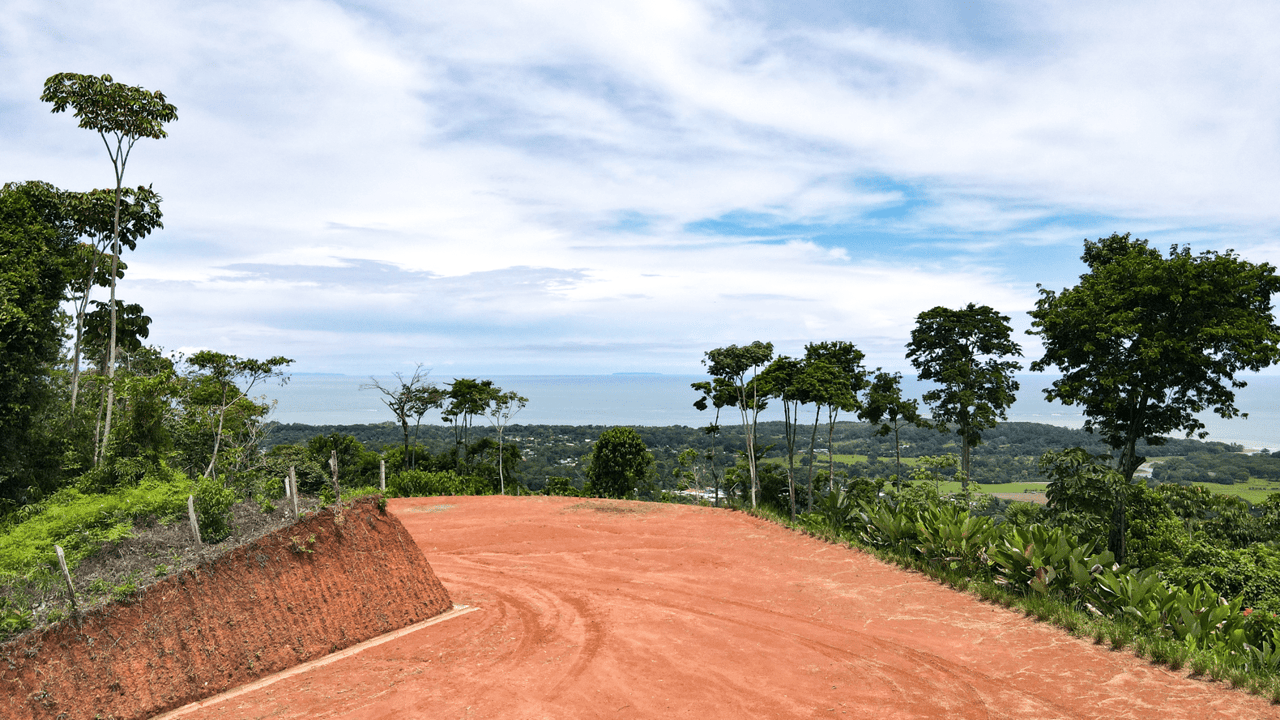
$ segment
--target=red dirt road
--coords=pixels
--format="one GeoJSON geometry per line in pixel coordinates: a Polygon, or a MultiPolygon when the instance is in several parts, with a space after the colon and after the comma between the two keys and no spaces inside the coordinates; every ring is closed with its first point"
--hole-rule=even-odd
{"type": "Polygon", "coordinates": [[[739,513],[683,506],[556,498],[465,497],[392,500],[390,506],[417,542],[456,603],[479,608],[341,659],[180,716],[184,718],[629,718],[1054,718],[1280,718],[1280,711],[1262,699],[1150,665],[1123,652],[1117,653],[881,563],[868,555],[815,540],[739,513]]]}

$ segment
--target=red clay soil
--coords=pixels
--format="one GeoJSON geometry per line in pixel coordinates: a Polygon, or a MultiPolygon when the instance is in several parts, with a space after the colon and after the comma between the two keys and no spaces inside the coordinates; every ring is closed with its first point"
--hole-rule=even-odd
{"type": "Polygon", "coordinates": [[[249,718],[509,718],[686,717],[704,719],[755,717],[980,718],[1280,718],[1269,702],[1116,652],[880,562],[859,551],[832,545],[739,513],[707,508],[564,498],[467,497],[394,500],[389,507],[402,520],[457,603],[479,608],[319,667],[310,668],[198,709],[174,713],[185,720],[249,718]]]}
{"type": "Polygon", "coordinates": [[[399,520],[364,500],[336,515],[331,508],[232,551],[211,562],[148,587],[126,605],[107,606],[76,623],[68,621],[0,646],[0,718],[145,718],[445,612],[452,607],[451,600],[399,520]]]}

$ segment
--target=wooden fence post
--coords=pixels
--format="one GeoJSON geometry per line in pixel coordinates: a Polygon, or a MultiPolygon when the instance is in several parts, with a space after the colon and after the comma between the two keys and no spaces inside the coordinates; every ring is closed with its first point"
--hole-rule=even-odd
{"type": "Polygon", "coordinates": [[[386,467],[385,458],[380,458],[380,490],[385,492],[386,488],[386,467]]]}
{"type": "Polygon", "coordinates": [[[290,466],[287,482],[291,489],[291,494],[295,518],[299,518],[299,506],[296,474],[296,470],[294,466],[290,466]]]}
{"type": "Polygon", "coordinates": [[[60,567],[68,588],[68,591],[73,613],[78,614],[78,607],[76,601],[74,586],[66,563],[64,551],[60,546],[55,544],[55,550],[60,567]]]}

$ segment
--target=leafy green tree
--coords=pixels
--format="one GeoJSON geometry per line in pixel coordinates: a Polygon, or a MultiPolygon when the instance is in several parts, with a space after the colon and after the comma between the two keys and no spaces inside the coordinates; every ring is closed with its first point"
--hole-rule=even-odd
{"type": "Polygon", "coordinates": [[[1100,434],[1109,447],[1119,452],[1118,469],[1128,482],[1145,459],[1137,454],[1136,443],[1142,438],[1150,445],[1163,445],[1165,435],[1176,430],[1206,436],[1195,414],[1210,409],[1225,419],[1239,416],[1233,390],[1246,386],[1236,373],[1265,368],[1280,359],[1280,330],[1272,313],[1272,297],[1280,288],[1280,281],[1272,265],[1248,263],[1230,252],[1192,254],[1189,248],[1172,247],[1167,257],[1126,233],[1086,242],[1082,258],[1089,269],[1076,286],[1057,293],[1041,288],[1030,332],[1043,338],[1045,355],[1030,365],[1037,372],[1056,366],[1064,375],[1044,391],[1047,399],[1083,407],[1086,430],[1100,434]]]}
{"type": "Polygon", "coordinates": [[[758,415],[767,406],[767,395],[758,379],[758,374],[773,358],[773,344],[756,341],[749,345],[740,347],[733,345],[708,351],[703,361],[709,375],[725,382],[734,389],[736,406],[739,410],[746,440],[746,452],[750,481],[750,494],[752,506],[756,508],[759,485],[756,445],[756,432],[758,415]]]}
{"type": "MultiPolygon", "coordinates": [[[[719,416],[722,408],[736,404],[737,395],[735,386],[725,378],[718,377],[710,381],[692,382],[691,387],[702,395],[693,406],[700,411],[708,410],[708,400],[716,411],[711,423],[701,429],[705,435],[714,440],[719,437],[720,431],[719,416]]],[[[717,452],[714,443],[704,450],[704,459],[713,483],[714,496],[713,505],[718,507],[721,494],[721,476],[716,463],[717,452]]]]}
{"type": "Polygon", "coordinates": [[[917,370],[921,380],[932,381],[942,386],[924,393],[923,400],[931,406],[934,421],[956,425],[956,432],[962,439],[962,489],[967,491],[970,474],[970,449],[981,443],[981,431],[994,427],[1000,419],[1006,419],[1006,410],[1014,401],[1019,385],[1012,374],[1022,368],[1018,362],[1002,359],[1009,356],[1021,356],[1021,349],[1012,339],[1008,318],[989,307],[970,304],[965,309],[955,310],[939,306],[920,314],[908,344],[907,358],[917,370]]]}
{"type": "Polygon", "coordinates": [[[353,436],[338,432],[325,435],[318,435],[310,439],[307,444],[307,451],[311,460],[323,470],[323,474],[314,486],[300,476],[299,482],[305,492],[319,492],[330,485],[331,479],[330,459],[336,455],[340,484],[347,487],[376,486],[380,465],[380,457],[378,453],[367,450],[363,444],[353,436]]]}
{"type": "Polygon", "coordinates": [[[105,428],[104,435],[110,435],[115,390],[114,385],[116,350],[116,279],[121,250],[121,212],[124,200],[123,178],[129,156],[137,140],[144,137],[158,139],[168,136],[163,125],[177,119],[177,107],[167,102],[163,94],[114,82],[110,75],[95,76],[71,73],[58,73],[46,79],[41,101],[52,103],[52,113],[61,113],[71,107],[80,127],[97,132],[105,145],[114,169],[115,184],[110,255],[113,263],[109,274],[111,319],[105,428]]]}
{"type": "MultiPolygon", "coordinates": [[[[90,240],[80,244],[76,254],[75,271],[71,283],[74,328],[71,388],[71,411],[77,408],[80,381],[82,337],[87,318],[86,313],[93,287],[111,287],[114,282],[123,279],[127,266],[121,258],[111,253],[114,241],[134,251],[138,240],[163,227],[159,205],[161,198],[149,188],[139,186],[136,190],[124,187],[120,192],[118,208],[116,192],[108,190],[95,190],[84,193],[67,193],[66,213],[74,223],[76,234],[90,240]],[[113,277],[103,265],[103,260],[109,260],[113,277]]],[[[110,309],[106,309],[108,322],[99,324],[109,332],[110,309]]],[[[98,366],[104,370],[108,359],[103,359],[98,366]]],[[[100,344],[105,348],[108,340],[102,340],[100,344]]]]}
{"type": "Polygon", "coordinates": [[[512,417],[527,405],[528,399],[513,391],[509,391],[504,393],[499,391],[492,398],[491,402],[486,410],[486,416],[496,431],[498,446],[498,464],[500,493],[505,495],[504,460],[504,432],[512,417]]]}
{"type": "Polygon", "coordinates": [[[209,462],[202,475],[206,477],[214,477],[220,448],[224,438],[224,424],[228,409],[239,401],[248,399],[248,394],[257,383],[278,377],[282,384],[289,381],[282,368],[294,360],[278,356],[263,360],[244,358],[208,350],[193,353],[186,361],[197,375],[215,389],[217,399],[211,405],[217,422],[213,438],[213,447],[209,462]]]}
{"type": "Polygon", "coordinates": [[[26,504],[51,489],[56,481],[37,459],[45,455],[36,448],[42,439],[35,433],[40,415],[48,411],[55,399],[50,372],[61,354],[62,330],[60,305],[65,297],[69,264],[74,246],[74,234],[64,221],[62,193],[46,183],[6,184],[0,191],[0,497],[26,504]]]}
{"type": "Polygon", "coordinates": [[[848,341],[808,343],[805,356],[806,370],[801,379],[803,399],[817,406],[810,448],[809,511],[813,510],[813,484],[812,480],[814,449],[819,414],[826,407],[828,418],[828,473],[829,491],[834,489],[834,428],[840,412],[860,413],[864,407],[858,395],[867,388],[867,372],[863,365],[864,354],[848,341]]]}
{"type": "Polygon", "coordinates": [[[393,373],[399,387],[385,387],[376,378],[370,377],[371,383],[362,385],[360,389],[376,389],[384,395],[383,402],[395,416],[402,429],[406,469],[416,469],[416,455],[418,432],[422,418],[430,409],[443,407],[445,392],[426,379],[426,374],[419,364],[410,378],[406,380],[399,372],[393,373]],[[414,424],[413,445],[411,451],[410,440],[410,419],[414,424]]]}
{"type": "Polygon", "coordinates": [[[630,427],[615,427],[604,431],[593,447],[585,474],[590,479],[592,492],[601,497],[623,498],[638,490],[647,489],[653,458],[640,434],[630,427]]]}
{"type": "Polygon", "coordinates": [[[445,397],[448,401],[444,408],[442,419],[453,426],[455,435],[455,447],[460,464],[465,456],[465,450],[469,443],[469,434],[475,417],[485,414],[487,410],[500,390],[494,386],[492,381],[463,378],[456,378],[448,387],[445,397]]]}
{"type": "Polygon", "coordinates": [[[778,399],[782,405],[784,416],[784,441],[786,445],[788,462],[787,471],[788,503],[791,520],[796,518],[795,469],[794,465],[799,418],[799,405],[811,395],[812,388],[803,383],[806,367],[804,362],[788,356],[779,356],[772,361],[759,376],[759,381],[769,396],[778,399]]]}
{"type": "Polygon", "coordinates": [[[901,373],[877,372],[871,384],[863,416],[866,421],[879,426],[876,430],[876,436],[885,436],[892,432],[894,436],[895,456],[895,486],[899,488],[902,476],[900,429],[906,426],[928,428],[932,426],[919,414],[917,400],[903,398],[901,390],[901,373]]]}

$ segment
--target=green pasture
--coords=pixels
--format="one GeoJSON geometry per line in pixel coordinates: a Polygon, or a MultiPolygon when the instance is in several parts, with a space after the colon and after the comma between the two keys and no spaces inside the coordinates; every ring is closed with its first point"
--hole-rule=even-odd
{"type": "MultiPolygon", "coordinates": [[[[1048,482],[1017,482],[1015,483],[989,484],[971,483],[969,488],[974,491],[991,494],[1002,493],[1044,493],[1048,482]]],[[[957,481],[945,481],[938,483],[940,493],[944,494],[951,493],[957,493],[961,491],[961,483],[957,481]]]]}
{"type": "Polygon", "coordinates": [[[1250,478],[1248,481],[1230,485],[1202,482],[1198,482],[1194,484],[1220,494],[1236,495],[1254,504],[1265,501],[1271,493],[1280,493],[1280,481],[1250,478]]]}

